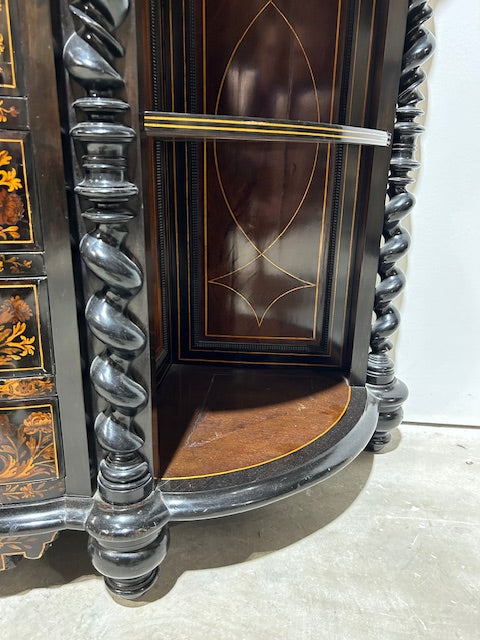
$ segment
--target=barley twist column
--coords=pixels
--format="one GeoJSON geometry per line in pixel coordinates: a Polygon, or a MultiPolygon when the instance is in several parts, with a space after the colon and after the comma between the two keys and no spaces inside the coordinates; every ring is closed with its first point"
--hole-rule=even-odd
{"type": "Polygon", "coordinates": [[[416,141],[424,128],[415,120],[424,113],[417,105],[425,98],[418,87],[425,81],[425,74],[420,67],[433,53],[435,42],[433,35],[422,25],[431,17],[432,11],[425,0],[410,0],[408,14],[406,35],[391,157],[383,231],[384,242],[380,250],[378,272],[380,279],[375,295],[374,310],[376,318],[372,328],[367,373],[367,385],[380,401],[380,413],[377,428],[368,448],[377,452],[391,440],[391,431],[401,423],[403,416],[402,405],[408,394],[407,386],[395,377],[394,365],[389,353],[393,345],[389,337],[397,330],[401,316],[392,302],[405,287],[405,277],[396,262],[406,254],[410,241],[409,235],[402,225],[402,219],[409,214],[415,203],[415,198],[408,190],[408,185],[415,181],[409,174],[420,165],[415,159],[416,141]]]}
{"type": "Polygon", "coordinates": [[[104,406],[95,419],[95,431],[98,443],[105,454],[99,465],[98,492],[87,525],[90,536],[89,550],[95,567],[104,574],[109,588],[125,598],[139,597],[153,583],[167,547],[166,523],[168,515],[158,492],[154,490],[154,480],[148,463],[140,451],[145,441],[135,427],[135,417],[148,401],[148,392],[135,378],[131,366],[146,347],[146,331],[129,316],[128,305],[143,287],[143,271],[126,252],[124,245],[130,223],[137,214],[127,205],[138,193],[137,186],[128,180],[128,147],[135,139],[135,131],[121,122],[129,110],[129,104],[113,95],[124,88],[124,79],[115,68],[114,62],[125,55],[123,47],[113,34],[128,17],[130,0],[74,0],[68,4],[74,19],[75,31],[65,43],[63,59],[70,76],[86,90],[87,96],[76,100],[73,105],[81,121],[70,130],[76,149],[80,151],[83,176],[75,190],[84,206],[82,215],[89,229],[80,242],[81,255],[90,272],[102,285],[88,300],[85,312],[88,328],[103,346],[91,363],[90,378],[96,392],[104,400],[104,406]]]}

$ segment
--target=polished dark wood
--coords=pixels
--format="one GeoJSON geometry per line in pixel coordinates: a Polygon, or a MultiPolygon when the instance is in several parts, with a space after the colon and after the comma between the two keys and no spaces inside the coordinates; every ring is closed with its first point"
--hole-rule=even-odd
{"type": "Polygon", "coordinates": [[[80,243],[81,255],[91,274],[103,284],[87,301],[85,315],[91,334],[103,345],[90,364],[90,379],[95,390],[106,403],[95,417],[95,432],[98,444],[106,454],[100,462],[97,479],[99,493],[86,527],[90,535],[89,549],[93,564],[104,575],[110,590],[127,598],[139,596],[155,581],[158,566],[166,552],[166,534],[156,521],[148,523],[143,534],[137,533],[129,539],[110,522],[111,505],[120,505],[135,512],[154,495],[153,477],[147,460],[141,452],[145,440],[135,428],[134,419],[148,403],[148,389],[135,377],[131,364],[147,347],[146,331],[131,316],[127,308],[130,302],[143,288],[143,270],[128,254],[125,245],[130,223],[138,213],[128,205],[138,193],[138,186],[128,179],[128,147],[135,139],[137,132],[120,121],[130,108],[126,101],[112,96],[124,87],[125,80],[115,67],[115,60],[125,56],[124,48],[114,34],[128,18],[130,0],[99,0],[84,3],[73,0],[69,5],[75,30],[68,38],[63,49],[63,60],[72,80],[84,88],[88,96],[76,99],[72,106],[83,119],[71,128],[70,135],[81,151],[82,178],[74,188],[82,204],[82,216],[90,226],[80,243]]]}
{"type": "Polygon", "coordinates": [[[350,402],[337,423],[320,437],[288,454],[252,467],[248,467],[214,475],[164,479],[158,484],[173,520],[195,520],[227,515],[258,507],[285,496],[291,495],[320,481],[348,464],[368,442],[378,416],[378,406],[375,399],[362,387],[353,387],[350,391],[350,402]]]}
{"type": "MultiPolygon", "coordinates": [[[[336,367],[348,374],[352,348],[367,350],[369,331],[368,323],[362,323],[363,340],[352,343],[354,306],[360,302],[356,294],[370,194],[367,188],[371,158],[357,147],[331,144],[306,145],[296,142],[249,141],[245,132],[245,140],[159,144],[155,147],[156,166],[168,167],[157,172],[158,224],[170,234],[168,250],[160,244],[159,261],[169,252],[170,260],[162,266],[158,287],[169,300],[168,318],[164,299],[156,322],[163,325],[162,341],[170,334],[168,349],[175,361],[228,362],[336,367]]],[[[340,127],[374,125],[380,117],[375,58],[382,55],[386,6],[375,3],[331,3],[326,7],[312,1],[301,7],[290,1],[259,3],[167,2],[151,11],[159,34],[154,32],[152,38],[157,68],[160,60],[165,74],[153,73],[152,110],[175,113],[188,119],[229,119],[241,122],[285,118],[295,127],[301,119],[340,127]],[[319,36],[322,40],[322,56],[313,55],[319,36]],[[290,65],[277,64],[280,58],[292,61],[290,65]]],[[[376,266],[372,263],[364,277],[373,291],[376,266]]],[[[161,117],[148,110],[146,120],[161,117]]],[[[383,156],[383,172],[387,172],[388,156],[383,156]]]]}
{"type": "MultiPolygon", "coordinates": [[[[367,164],[371,179],[365,230],[363,237],[359,241],[357,257],[354,269],[355,279],[352,307],[352,320],[348,340],[351,345],[351,361],[346,363],[351,384],[365,384],[372,320],[371,312],[374,302],[374,287],[371,283],[371,273],[376,271],[378,267],[379,239],[383,225],[385,201],[385,188],[388,178],[391,149],[374,148],[368,153],[370,157],[367,164]]],[[[378,114],[369,114],[365,121],[367,125],[392,131],[395,118],[395,110],[404,44],[408,3],[394,1],[387,6],[382,4],[374,27],[384,34],[384,42],[380,45],[384,51],[383,62],[373,65],[372,94],[378,102],[378,114]]]]}
{"type": "Polygon", "coordinates": [[[350,390],[345,380],[338,376],[313,375],[300,372],[291,374],[268,371],[251,371],[210,367],[174,365],[162,383],[157,400],[158,408],[159,432],[157,476],[166,478],[214,475],[231,472],[236,469],[258,466],[274,459],[288,455],[323,435],[338,422],[349,404],[350,390]]]}
{"type": "Polygon", "coordinates": [[[396,263],[407,253],[410,242],[409,234],[402,225],[402,219],[410,213],[415,203],[415,198],[407,188],[414,180],[409,173],[419,167],[419,162],[415,159],[416,141],[424,128],[415,120],[424,113],[418,105],[424,98],[419,88],[426,78],[421,66],[433,53],[435,45],[434,35],[422,24],[431,18],[432,11],[426,0],[411,0],[409,4],[407,27],[401,75],[387,194],[388,200],[386,207],[382,234],[384,242],[380,250],[378,269],[380,281],[376,287],[374,309],[376,316],[372,329],[367,371],[367,382],[380,401],[380,414],[377,429],[369,445],[373,451],[380,451],[391,439],[391,431],[400,424],[403,418],[402,405],[408,394],[407,386],[395,377],[394,365],[389,353],[393,346],[390,337],[398,328],[401,316],[392,302],[405,287],[405,276],[396,263]]]}
{"type": "Polygon", "coordinates": [[[16,89],[18,85],[17,80],[17,76],[18,72],[13,34],[18,18],[14,12],[12,16],[12,9],[10,0],[1,0],[0,5],[0,25],[1,43],[0,66],[0,91],[4,91],[10,89],[16,89]]]}

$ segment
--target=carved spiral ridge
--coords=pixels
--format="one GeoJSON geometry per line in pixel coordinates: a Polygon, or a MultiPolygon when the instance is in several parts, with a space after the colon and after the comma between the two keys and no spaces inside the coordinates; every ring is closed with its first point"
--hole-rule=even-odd
{"type": "MultiPolygon", "coordinates": [[[[77,100],[73,107],[87,116],[87,121],[78,123],[71,130],[72,139],[83,149],[82,166],[85,176],[76,187],[76,194],[93,205],[82,216],[96,226],[81,239],[80,248],[83,259],[90,271],[103,282],[104,287],[90,298],[86,306],[85,315],[89,328],[95,337],[105,345],[105,350],[93,360],[90,371],[91,381],[96,391],[107,403],[107,408],[97,416],[95,427],[98,443],[109,455],[100,465],[99,489],[110,501],[122,503],[128,500],[132,482],[144,477],[146,495],[151,491],[151,479],[147,465],[139,453],[144,441],[134,431],[133,419],[148,401],[147,391],[130,375],[130,363],[145,349],[146,337],[142,329],[128,316],[128,304],[143,286],[143,275],[140,269],[124,251],[123,244],[128,232],[127,224],[135,214],[124,207],[137,193],[137,187],[126,179],[127,161],[127,147],[135,138],[135,131],[116,120],[130,108],[124,101],[111,97],[112,91],[123,87],[124,81],[113,65],[114,59],[124,56],[124,49],[113,34],[125,19],[129,8],[129,0],[93,0],[79,2],[75,0],[69,4],[77,29],[67,41],[64,50],[64,60],[70,75],[88,91],[88,97],[77,100]],[[121,483],[119,473],[122,465],[124,472],[121,483]]],[[[134,492],[129,498],[134,502],[139,496],[134,492]]]]}
{"type": "Polygon", "coordinates": [[[94,357],[90,370],[90,378],[96,391],[107,404],[95,420],[95,437],[107,456],[100,462],[98,477],[99,495],[96,499],[86,527],[91,536],[89,548],[94,566],[106,577],[107,587],[126,598],[137,597],[149,588],[155,579],[158,565],[165,556],[168,536],[165,526],[168,514],[157,492],[153,492],[153,477],[147,461],[140,452],[145,440],[135,430],[134,418],[148,401],[148,392],[131,374],[131,364],[145,349],[147,341],[145,331],[129,316],[128,305],[143,287],[143,271],[127,253],[124,243],[128,233],[128,224],[136,215],[126,205],[138,192],[137,187],[127,179],[127,147],[136,139],[135,131],[118,120],[130,109],[128,103],[113,96],[113,92],[124,87],[124,79],[114,67],[114,59],[124,57],[124,49],[113,33],[126,20],[131,0],[69,0],[69,8],[74,18],[75,31],[66,42],[63,55],[65,65],[71,77],[86,90],[87,96],[76,100],[73,105],[84,121],[77,123],[70,131],[76,147],[82,151],[83,178],[74,189],[82,202],[90,203],[82,215],[91,228],[80,241],[80,251],[87,268],[104,285],[88,299],[85,314],[89,330],[104,346],[103,351],[94,357]],[[112,517],[112,504],[118,506],[117,518],[112,517]]]}
{"type": "Polygon", "coordinates": [[[382,232],[384,243],[380,250],[378,272],[380,279],[375,292],[374,310],[376,317],[372,327],[368,364],[367,381],[380,400],[380,416],[377,431],[370,446],[375,450],[380,448],[390,440],[390,430],[399,425],[403,417],[401,406],[408,394],[406,386],[395,378],[393,364],[388,354],[393,345],[390,338],[400,324],[400,315],[393,302],[405,286],[405,276],[396,263],[407,253],[410,243],[409,234],[402,225],[402,219],[410,213],[415,203],[415,197],[406,189],[414,180],[409,173],[420,166],[415,157],[417,137],[425,130],[415,119],[424,113],[417,105],[425,98],[418,87],[425,81],[425,74],[420,67],[432,54],[435,46],[434,35],[423,26],[433,13],[426,0],[410,0],[399,90],[387,192],[388,201],[386,205],[382,232]]]}

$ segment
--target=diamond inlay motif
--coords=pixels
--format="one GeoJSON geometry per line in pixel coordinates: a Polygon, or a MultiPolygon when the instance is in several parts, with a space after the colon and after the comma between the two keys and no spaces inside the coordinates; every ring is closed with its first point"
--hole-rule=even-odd
{"type": "MultiPolygon", "coordinates": [[[[294,231],[294,222],[301,210],[310,188],[317,165],[318,147],[309,149],[297,144],[239,142],[234,145],[214,144],[214,150],[217,179],[226,206],[234,225],[225,238],[224,255],[228,257],[231,271],[207,280],[209,284],[222,287],[233,293],[247,305],[260,327],[273,306],[286,296],[303,289],[315,288],[316,284],[293,273],[291,267],[282,266],[282,251],[275,247],[294,231]]],[[[311,64],[298,35],[286,16],[274,1],[270,0],[259,11],[239,40],[232,53],[219,88],[215,113],[229,113],[246,116],[252,115],[300,120],[320,120],[318,97],[311,64]],[[290,77],[282,62],[286,55],[295,67],[295,76],[300,84],[298,94],[303,96],[299,104],[289,99],[292,90],[290,77]],[[278,36],[280,32],[285,32],[280,49],[278,36]]],[[[237,299],[239,312],[245,312],[245,306],[237,299]]]]}

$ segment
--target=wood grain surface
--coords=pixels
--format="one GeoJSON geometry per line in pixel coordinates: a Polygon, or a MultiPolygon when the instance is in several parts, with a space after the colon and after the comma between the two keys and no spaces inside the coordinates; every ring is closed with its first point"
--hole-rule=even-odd
{"type": "Polygon", "coordinates": [[[349,387],[341,377],[298,373],[283,374],[271,371],[249,370],[174,365],[161,385],[158,401],[159,438],[156,470],[158,475],[167,478],[194,477],[226,473],[259,465],[286,456],[325,434],[343,414],[349,401],[349,387]]]}

